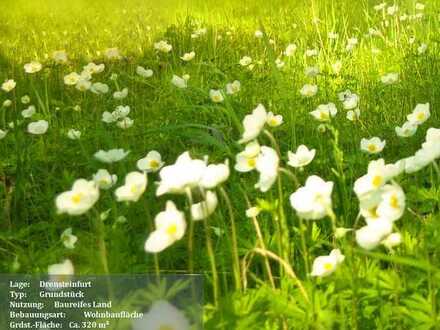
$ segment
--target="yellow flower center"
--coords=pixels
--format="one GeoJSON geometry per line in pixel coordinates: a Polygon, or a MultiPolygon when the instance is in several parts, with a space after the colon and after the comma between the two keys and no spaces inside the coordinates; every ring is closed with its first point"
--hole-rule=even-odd
{"type": "Polygon", "coordinates": [[[379,218],[379,215],[377,213],[377,209],[378,207],[377,206],[372,208],[369,211],[370,215],[370,219],[374,220],[379,218]]]}
{"type": "Polygon", "coordinates": [[[328,262],[329,263],[325,263],[324,265],[324,269],[327,271],[329,271],[333,269],[333,264],[328,262]]]}
{"type": "Polygon", "coordinates": [[[373,177],[372,181],[372,185],[377,188],[381,186],[383,182],[383,177],[379,175],[377,175],[373,177]]]}
{"type": "Polygon", "coordinates": [[[177,226],[174,224],[168,226],[166,232],[168,233],[166,234],[172,235],[176,234],[177,230],[177,226]]]}
{"type": "Polygon", "coordinates": [[[329,114],[327,112],[323,111],[321,111],[319,116],[321,120],[327,120],[329,118],[329,114]]]}
{"type": "Polygon", "coordinates": [[[373,152],[372,153],[377,151],[377,149],[376,145],[372,144],[369,144],[367,148],[369,152],[373,152]]]}
{"type": "Polygon", "coordinates": [[[256,159],[254,158],[248,158],[247,163],[249,167],[254,168],[256,165],[256,159]]]}
{"type": "Polygon", "coordinates": [[[398,209],[399,207],[399,201],[396,195],[392,195],[390,199],[390,206],[395,209],[398,209]]]}
{"type": "Polygon", "coordinates": [[[278,122],[276,118],[271,118],[269,121],[269,125],[271,126],[275,126],[279,123],[278,122]]]}
{"type": "Polygon", "coordinates": [[[132,185],[130,191],[134,194],[136,194],[138,191],[139,190],[137,186],[136,185],[132,185]]]}
{"type": "Polygon", "coordinates": [[[75,204],[79,204],[81,202],[83,195],[82,193],[77,193],[73,195],[72,194],[71,201],[75,204]]]}
{"type": "Polygon", "coordinates": [[[417,119],[420,121],[424,119],[425,119],[425,114],[422,112],[421,112],[417,114],[417,119]]]}
{"type": "Polygon", "coordinates": [[[159,163],[158,161],[153,159],[154,160],[150,160],[149,163],[150,167],[153,169],[157,169],[159,167],[159,163]]]}

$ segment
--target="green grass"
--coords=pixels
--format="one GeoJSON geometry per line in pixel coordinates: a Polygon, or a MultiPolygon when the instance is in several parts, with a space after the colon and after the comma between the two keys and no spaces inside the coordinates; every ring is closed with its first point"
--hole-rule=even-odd
{"type": "MultiPolygon", "coordinates": [[[[338,227],[354,227],[358,211],[358,201],[352,189],[355,180],[366,172],[368,162],[379,157],[366,155],[359,148],[361,138],[379,136],[388,142],[381,156],[389,163],[412,155],[419,149],[428,127],[440,127],[439,2],[427,0],[424,19],[407,22],[392,19],[381,37],[365,37],[369,27],[381,28],[382,15],[373,11],[373,1],[160,1],[49,1],[14,1],[2,4],[0,16],[0,82],[13,78],[18,84],[12,93],[0,92],[0,105],[6,98],[13,101],[11,108],[0,108],[0,129],[6,129],[9,122],[21,121],[0,143],[0,271],[10,273],[45,273],[49,265],[70,257],[78,274],[102,273],[93,221],[100,212],[111,210],[104,223],[110,273],[135,273],[154,272],[154,258],[142,249],[155,215],[164,209],[166,200],[174,200],[180,210],[187,210],[185,196],[154,197],[157,174],[150,174],[147,191],[139,202],[126,205],[115,201],[112,190],[103,193],[92,211],[80,217],[57,216],[54,201],[58,194],[69,189],[76,178],[89,178],[101,167],[119,176],[117,187],[121,185],[125,174],[136,169],[136,162],[150,150],[159,150],[167,164],[172,164],[178,155],[187,150],[195,157],[209,156],[210,162],[221,162],[228,157],[232,167],[242,147],[237,142],[243,129],[236,124],[260,102],[270,111],[283,115],[285,123],[271,131],[279,144],[283,163],[288,152],[302,143],[317,150],[316,159],[302,172],[295,172],[302,185],[312,173],[336,184],[332,197],[338,227]],[[63,77],[73,71],[79,72],[90,60],[107,66],[94,80],[107,83],[112,91],[128,86],[129,96],[122,101],[114,100],[110,94],[99,96],[63,84],[63,77]],[[395,136],[394,127],[401,125],[417,103],[428,103],[431,107],[431,118],[419,128],[415,136],[405,139],[395,136]],[[327,102],[334,102],[340,110],[331,124],[339,134],[338,146],[331,131],[320,133],[309,112],[327,102]],[[31,120],[46,119],[51,127],[44,136],[32,136],[25,132],[29,119],[21,118],[20,112],[28,106],[20,103],[22,95],[29,95],[38,112],[31,120]],[[118,104],[130,105],[134,127],[125,130],[101,122],[103,111],[113,111],[118,104]],[[360,96],[361,122],[349,122],[336,93],[349,89],[360,96]],[[126,160],[107,166],[92,158],[97,149],[123,148],[131,151],[126,160]],[[234,79],[241,82],[241,91],[218,105],[209,100],[209,90],[222,88],[234,79]],[[296,54],[287,60],[283,70],[276,69],[274,61],[291,41],[299,46],[296,54]],[[74,250],[65,250],[59,235],[70,226],[79,240],[74,250]],[[67,65],[54,65],[50,58],[52,51],[66,49],[70,60],[67,65]],[[305,83],[316,83],[320,90],[315,97],[306,100],[298,92],[305,83]],[[190,76],[187,89],[181,90],[169,83],[173,74],[190,76]],[[388,72],[400,72],[400,83],[389,86],[382,84],[379,77],[388,72]],[[103,58],[102,51],[116,46],[124,57],[114,63],[103,58]],[[30,75],[24,72],[23,65],[32,60],[43,62],[43,71],[30,75]],[[152,44],[163,39],[172,44],[173,50],[168,54],[157,54],[152,44]],[[237,64],[244,55],[261,62],[251,71],[237,64]],[[304,76],[304,67],[317,64],[322,72],[317,78],[304,76]],[[351,54],[344,51],[346,40],[354,35],[360,42],[351,54]],[[135,74],[138,65],[153,69],[153,77],[146,79],[135,74]],[[77,141],[69,140],[65,135],[70,128],[82,130],[82,138],[77,141]],[[340,75],[331,73],[330,64],[339,59],[344,63],[340,75]],[[197,54],[193,61],[185,64],[179,57],[192,49],[197,54]],[[321,52],[317,58],[304,58],[304,50],[317,47],[321,52]],[[191,32],[207,27],[206,35],[191,40],[191,32]],[[419,55],[416,49],[422,42],[428,45],[427,53],[419,55]],[[338,41],[332,42],[326,36],[331,31],[339,33],[338,41]],[[253,34],[257,29],[265,31],[265,38],[257,39],[253,34]],[[381,49],[380,55],[372,55],[372,48],[381,49]],[[321,23],[313,24],[312,17],[320,17],[321,23]],[[118,74],[117,82],[110,80],[112,74],[118,74]],[[127,223],[118,223],[120,217],[126,217],[127,223]],[[414,45],[407,40],[415,35],[414,45]]],[[[440,257],[439,175],[432,165],[414,174],[400,176],[397,180],[407,194],[407,210],[396,226],[404,239],[393,254],[382,247],[367,253],[357,246],[351,233],[336,243],[347,258],[340,268],[328,278],[315,280],[307,276],[307,263],[332,249],[332,230],[329,218],[307,223],[304,232],[308,261],[303,252],[300,222],[287,198],[296,188],[287,176],[282,176],[281,191],[275,186],[265,195],[253,189],[258,176],[233,172],[224,187],[231,199],[236,223],[242,281],[247,280],[247,290],[234,289],[230,215],[223,200],[208,222],[219,276],[220,307],[214,307],[211,267],[202,223],[195,223],[194,250],[195,271],[206,275],[206,329],[434,329],[440,324],[438,282],[440,257]],[[253,205],[259,200],[269,209],[258,217],[266,248],[275,253],[287,253],[289,263],[305,288],[312,302],[307,304],[294,281],[276,260],[269,261],[276,282],[273,289],[266,272],[265,258],[253,250],[258,244],[252,220],[245,216],[247,195],[253,205]],[[280,204],[287,220],[281,234],[289,238],[288,254],[278,242],[280,213],[280,204]]],[[[188,268],[187,236],[158,255],[160,270],[165,273],[185,272],[188,268]]],[[[414,14],[413,1],[399,1],[400,11],[414,14]]],[[[270,141],[262,134],[259,142],[270,146],[270,141]]]]}

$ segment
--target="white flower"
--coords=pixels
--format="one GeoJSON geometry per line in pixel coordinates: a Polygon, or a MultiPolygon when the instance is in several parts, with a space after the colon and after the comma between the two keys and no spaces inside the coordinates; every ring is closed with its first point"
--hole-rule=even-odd
{"type": "Polygon", "coordinates": [[[301,95],[305,97],[312,97],[316,95],[318,90],[318,86],[316,85],[310,84],[306,84],[301,88],[300,93],[301,95]]]}
{"type": "Polygon", "coordinates": [[[105,64],[100,64],[98,65],[93,62],[91,62],[87,64],[87,65],[83,67],[83,71],[84,70],[82,74],[90,75],[90,78],[92,74],[97,74],[103,72],[105,68],[105,64]]]}
{"type": "Polygon", "coordinates": [[[315,148],[310,150],[304,145],[300,145],[297,149],[296,153],[294,153],[290,151],[288,151],[288,158],[289,160],[287,164],[293,167],[297,168],[301,168],[310,164],[313,159],[314,159],[316,152],[315,148]]]}
{"type": "Polygon", "coordinates": [[[327,276],[331,274],[336,270],[337,266],[343,262],[346,256],[342,255],[339,249],[333,249],[328,256],[320,256],[315,259],[313,263],[312,268],[311,276],[323,277],[327,276]]]}
{"type": "Polygon", "coordinates": [[[281,115],[276,115],[271,112],[270,111],[267,115],[266,123],[271,127],[275,127],[280,126],[283,122],[283,116],[281,115]]]}
{"type": "Polygon", "coordinates": [[[232,95],[238,93],[240,91],[241,87],[241,83],[237,80],[236,80],[231,83],[228,83],[226,86],[226,92],[228,95],[232,95]]]}
{"type": "Polygon", "coordinates": [[[157,253],[162,251],[184,236],[186,229],[186,222],[184,217],[184,213],[178,210],[172,201],[168,201],[166,204],[166,209],[155,216],[155,230],[149,236],[145,243],[145,251],[151,253],[157,253]]]}
{"type": "Polygon", "coordinates": [[[165,53],[169,53],[172,49],[172,45],[167,42],[168,41],[161,40],[161,41],[154,43],[154,47],[157,51],[165,53]]]}
{"type": "Polygon", "coordinates": [[[192,159],[189,154],[189,152],[185,152],[176,159],[175,164],[166,166],[162,168],[159,174],[161,180],[155,195],[159,196],[168,193],[185,193],[187,189],[191,189],[198,186],[207,166],[205,161],[197,159],[192,159]]]}
{"type": "Polygon", "coordinates": [[[78,240],[78,237],[72,234],[72,228],[66,228],[61,235],[61,240],[64,246],[68,249],[74,249],[75,245],[78,240]]]}
{"type": "Polygon", "coordinates": [[[9,131],[5,130],[0,129],[0,140],[6,137],[6,136],[8,132],[9,131]]]}
{"type": "Polygon", "coordinates": [[[242,137],[239,141],[239,143],[246,143],[257,138],[267,121],[267,113],[265,107],[260,103],[252,112],[252,114],[246,115],[243,121],[244,131],[242,137]]]}
{"type": "Polygon", "coordinates": [[[175,86],[179,88],[187,88],[187,80],[183,78],[176,75],[173,75],[172,80],[171,78],[171,83],[175,86]]]}
{"type": "Polygon", "coordinates": [[[69,129],[69,131],[67,133],[67,137],[72,140],[76,140],[80,139],[81,135],[81,131],[73,129],[69,129]]]}
{"type": "Polygon", "coordinates": [[[241,58],[239,62],[241,66],[247,66],[251,64],[252,62],[252,58],[248,56],[245,56],[241,58]]]}
{"type": "Polygon", "coordinates": [[[317,49],[307,49],[305,52],[305,56],[308,57],[314,57],[319,55],[319,53],[317,49]]]}
{"type": "Polygon", "coordinates": [[[42,64],[36,61],[33,61],[24,65],[24,69],[26,73],[30,73],[30,74],[38,72],[42,69],[42,64]]]}
{"type": "Polygon", "coordinates": [[[218,199],[216,193],[211,191],[207,191],[206,193],[205,200],[198,203],[193,204],[190,208],[192,220],[197,221],[202,220],[210,216],[215,210],[218,204],[218,199]]]}
{"type": "Polygon", "coordinates": [[[430,116],[430,106],[429,102],[424,104],[418,104],[415,108],[412,113],[407,116],[407,120],[411,123],[415,125],[420,125],[424,123],[430,116]]]}
{"type": "Polygon", "coordinates": [[[256,166],[257,157],[259,156],[261,148],[257,141],[254,141],[247,144],[244,151],[241,152],[236,155],[236,163],[234,169],[239,172],[248,172],[254,170],[256,166]]]}
{"type": "Polygon", "coordinates": [[[374,10],[377,11],[381,11],[385,9],[386,7],[386,3],[384,2],[382,3],[381,3],[377,5],[374,6],[374,10]]]}
{"type": "Polygon", "coordinates": [[[285,56],[290,57],[294,55],[297,49],[297,48],[296,44],[288,44],[284,52],[285,56]]]}
{"type": "Polygon", "coordinates": [[[399,74],[397,73],[390,73],[383,75],[381,78],[382,83],[386,85],[389,85],[397,83],[399,80],[399,74]]]}
{"type": "Polygon", "coordinates": [[[163,167],[164,163],[162,160],[160,153],[154,150],[152,150],[143,158],[137,161],[137,167],[140,171],[151,172],[156,172],[161,168],[163,167]]]}
{"type": "Polygon", "coordinates": [[[391,16],[395,15],[398,11],[399,7],[396,5],[392,5],[393,6],[389,6],[387,9],[387,14],[391,16]]]}
{"type": "Polygon", "coordinates": [[[414,135],[416,133],[417,129],[417,125],[408,121],[409,122],[405,122],[401,127],[395,127],[395,131],[398,137],[410,137],[414,135]]]}
{"type": "Polygon", "coordinates": [[[420,55],[424,54],[427,50],[428,46],[426,45],[428,44],[422,43],[417,49],[419,55],[420,55]]]}
{"type": "Polygon", "coordinates": [[[415,5],[415,9],[421,11],[423,11],[425,8],[425,4],[420,3],[416,3],[415,5]]]}
{"type": "Polygon", "coordinates": [[[118,49],[119,48],[109,48],[104,51],[104,56],[109,60],[118,60],[122,58],[118,49]]]}
{"type": "Polygon", "coordinates": [[[52,54],[52,59],[53,59],[55,63],[60,64],[64,64],[68,62],[68,58],[67,54],[64,50],[60,50],[58,51],[54,51],[52,54]]]}
{"type": "Polygon", "coordinates": [[[130,112],[130,106],[126,106],[120,105],[119,106],[118,105],[113,113],[113,116],[117,119],[122,119],[126,117],[127,117],[130,112]]]}
{"type": "Polygon", "coordinates": [[[369,162],[367,174],[361,177],[356,180],[354,186],[354,190],[359,199],[361,199],[366,196],[370,193],[376,191],[385,185],[387,181],[393,177],[396,173],[394,166],[390,167],[386,165],[384,159],[380,159],[369,162]]]}
{"type": "Polygon", "coordinates": [[[229,178],[230,172],[228,159],[224,163],[216,164],[211,164],[207,166],[204,172],[200,182],[200,186],[206,189],[210,189],[214,188],[224,182],[229,178]]]}
{"type": "Polygon", "coordinates": [[[144,313],[143,317],[139,319],[135,319],[133,322],[132,327],[133,330],[190,330],[191,328],[190,322],[189,322],[184,313],[179,310],[174,306],[168,302],[164,300],[160,300],[154,302],[151,308],[148,313],[144,313]]]}
{"type": "Polygon", "coordinates": [[[186,53],[182,56],[180,57],[183,61],[188,62],[194,59],[195,57],[195,53],[196,52],[192,51],[188,53],[186,53]]]}
{"type": "Polygon", "coordinates": [[[6,99],[2,104],[3,107],[6,108],[10,107],[12,105],[12,101],[10,99],[6,99]]]}
{"type": "Polygon", "coordinates": [[[330,121],[331,117],[335,117],[337,113],[337,109],[334,103],[329,103],[327,104],[322,104],[317,107],[314,111],[310,112],[310,113],[314,118],[320,122],[325,122],[330,121]]]}
{"type": "Polygon", "coordinates": [[[55,201],[58,213],[66,213],[73,216],[77,215],[81,215],[87,212],[96,203],[99,198],[99,191],[94,181],[88,181],[84,179],[77,179],[70,190],[62,193],[57,196],[55,201]]]}
{"type": "Polygon", "coordinates": [[[95,93],[96,94],[105,94],[109,92],[109,87],[108,85],[104,83],[96,82],[97,83],[93,83],[90,88],[91,92],[95,93]]]}
{"type": "Polygon", "coordinates": [[[36,135],[41,135],[46,133],[48,129],[49,125],[47,121],[43,120],[39,120],[39,121],[29,123],[27,127],[27,129],[28,133],[36,135]]]}
{"type": "Polygon", "coordinates": [[[392,233],[386,237],[381,243],[387,248],[391,250],[395,247],[401,244],[402,240],[401,234],[399,233],[392,233]]]}
{"type": "Polygon", "coordinates": [[[101,189],[106,190],[111,188],[117,181],[117,175],[112,175],[105,169],[100,169],[93,175],[93,179],[97,186],[101,189]]]}
{"type": "Polygon", "coordinates": [[[361,140],[360,146],[361,150],[370,154],[376,154],[381,152],[384,148],[386,144],[385,140],[381,141],[379,137],[374,137],[369,139],[363,138],[361,140]]]}
{"type": "Polygon", "coordinates": [[[21,112],[22,117],[25,118],[30,118],[36,113],[36,109],[35,106],[31,105],[30,106],[21,112]]]}
{"type": "Polygon", "coordinates": [[[20,100],[21,100],[21,103],[24,104],[29,104],[31,100],[30,96],[28,95],[23,95],[20,100]]]}
{"type": "Polygon", "coordinates": [[[74,267],[72,263],[69,259],[66,259],[63,263],[50,265],[48,268],[48,275],[50,276],[51,280],[61,280],[69,277],[70,276],[74,274],[74,267]]]}
{"type": "Polygon", "coordinates": [[[299,217],[308,220],[317,220],[326,216],[332,207],[331,195],[333,188],[333,182],[326,182],[319,177],[314,175],[309,177],[306,181],[305,186],[300,188],[290,196],[290,201],[291,205],[296,211],[299,217]]]}
{"type": "Polygon", "coordinates": [[[337,75],[338,74],[339,74],[342,69],[343,66],[342,61],[338,60],[334,62],[331,65],[332,72],[337,75]]]}
{"type": "Polygon", "coordinates": [[[256,169],[260,174],[258,183],[254,186],[262,192],[268,191],[272,186],[277,178],[279,165],[279,158],[277,152],[272,148],[265,146],[261,146],[260,153],[256,160],[256,169]]]}
{"type": "Polygon", "coordinates": [[[102,115],[102,121],[109,124],[109,123],[113,123],[117,121],[118,119],[115,112],[111,113],[107,111],[105,111],[102,115]]]}
{"type": "Polygon", "coordinates": [[[405,210],[405,195],[401,187],[396,184],[390,185],[390,184],[384,186],[381,190],[381,200],[377,207],[376,212],[379,217],[385,218],[391,221],[395,221],[401,218],[405,210]]]}
{"type": "Polygon", "coordinates": [[[119,100],[121,100],[127,97],[128,93],[128,88],[124,88],[120,91],[115,91],[113,94],[113,98],[119,100]]]}
{"type": "Polygon", "coordinates": [[[76,85],[80,79],[80,75],[78,73],[74,72],[73,72],[65,76],[64,77],[64,83],[69,86],[76,85]]]}
{"type": "Polygon", "coordinates": [[[124,118],[118,121],[116,125],[120,128],[123,129],[127,129],[133,126],[134,122],[135,121],[128,117],[124,117],[124,118]]]}
{"type": "Polygon", "coordinates": [[[438,142],[434,143],[429,143],[425,142],[422,148],[416,152],[414,156],[403,159],[405,166],[405,173],[413,173],[418,171],[422,169],[430,164],[440,157],[440,145],[438,142]]]}
{"type": "Polygon", "coordinates": [[[440,141],[440,128],[430,128],[427,130],[426,137],[426,143],[439,143],[440,141]]]}
{"type": "Polygon", "coordinates": [[[215,103],[220,103],[224,101],[224,98],[222,93],[221,90],[217,90],[211,89],[209,93],[210,99],[215,103]]]}
{"type": "Polygon", "coordinates": [[[306,76],[311,78],[316,76],[319,75],[320,71],[318,66],[308,66],[310,67],[306,67],[304,72],[306,76]]]}
{"type": "Polygon", "coordinates": [[[112,163],[117,162],[125,158],[129,153],[129,151],[125,151],[124,149],[112,149],[107,151],[101,150],[100,150],[94,154],[94,157],[98,160],[105,163],[112,163]]]}
{"type": "Polygon", "coordinates": [[[115,194],[116,198],[118,202],[124,201],[137,202],[145,191],[147,184],[147,177],[145,173],[135,172],[131,172],[126,175],[124,185],[116,189],[115,194]]]}
{"type": "Polygon", "coordinates": [[[260,214],[261,210],[259,207],[255,206],[251,207],[246,210],[246,217],[251,218],[256,217],[260,214]]]}
{"type": "Polygon", "coordinates": [[[136,73],[140,76],[145,78],[149,78],[153,76],[153,70],[149,69],[146,69],[141,66],[137,66],[136,71],[136,73]]]}
{"type": "Polygon", "coordinates": [[[346,118],[351,121],[355,121],[359,120],[360,116],[361,113],[359,108],[352,110],[347,111],[346,118]]]}
{"type": "Polygon", "coordinates": [[[359,101],[359,97],[357,94],[351,93],[344,98],[343,105],[344,109],[348,110],[352,110],[358,107],[359,101]]]}
{"type": "Polygon", "coordinates": [[[339,35],[338,33],[331,31],[328,34],[328,39],[334,40],[338,39],[339,35]]]}
{"type": "MultiPolygon", "coordinates": [[[[361,228],[355,232],[355,236],[357,244],[363,248],[367,250],[371,250],[377,247],[381,242],[389,233],[385,232],[376,226],[368,225],[361,228]]],[[[391,232],[391,227],[390,230],[391,232]]]]}
{"type": "Polygon", "coordinates": [[[8,80],[7,80],[2,84],[1,89],[6,92],[9,92],[13,90],[16,86],[16,82],[14,80],[10,79],[8,80]]]}
{"type": "Polygon", "coordinates": [[[285,62],[279,58],[278,57],[275,61],[275,64],[278,69],[282,69],[285,65],[285,62]]]}
{"type": "Polygon", "coordinates": [[[259,39],[263,37],[264,35],[264,33],[262,31],[258,30],[256,32],[255,30],[254,36],[259,39]]]}
{"type": "Polygon", "coordinates": [[[77,83],[76,82],[75,88],[83,92],[89,90],[91,88],[92,84],[89,80],[84,79],[80,78],[77,83]]]}

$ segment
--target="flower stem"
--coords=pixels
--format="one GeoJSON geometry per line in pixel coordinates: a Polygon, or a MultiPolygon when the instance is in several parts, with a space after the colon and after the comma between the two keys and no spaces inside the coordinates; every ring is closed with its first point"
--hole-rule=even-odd
{"type": "MultiPolygon", "coordinates": [[[[194,222],[191,218],[190,221],[189,225],[188,242],[188,252],[189,256],[188,261],[188,272],[191,274],[195,273],[194,272],[194,254],[193,250],[194,246],[194,222]]],[[[192,193],[190,189],[189,188],[186,192],[189,206],[189,210],[190,209],[193,202],[192,193]]]]}
{"type": "Polygon", "coordinates": [[[214,305],[218,307],[219,296],[218,279],[218,275],[217,271],[215,258],[213,250],[211,238],[209,230],[210,230],[206,216],[203,220],[204,228],[205,229],[206,241],[208,256],[210,261],[211,267],[213,287],[213,291],[214,305]]]}
{"type": "Polygon", "coordinates": [[[100,217],[99,212],[94,218],[94,219],[98,242],[98,247],[99,255],[103,270],[106,277],[108,292],[110,298],[113,299],[114,296],[110,278],[110,275],[108,263],[107,250],[105,240],[105,227],[103,222],[100,217]]]}
{"type": "Polygon", "coordinates": [[[232,243],[231,241],[233,260],[233,269],[236,286],[237,290],[241,290],[241,281],[240,272],[241,274],[237,242],[237,236],[235,219],[232,205],[231,201],[227,193],[223,187],[220,187],[219,189],[225,201],[228,210],[231,223],[231,229],[232,243]]]}

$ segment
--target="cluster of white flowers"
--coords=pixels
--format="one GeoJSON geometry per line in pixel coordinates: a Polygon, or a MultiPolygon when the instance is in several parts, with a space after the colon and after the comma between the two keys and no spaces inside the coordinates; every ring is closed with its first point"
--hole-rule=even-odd
{"type": "Polygon", "coordinates": [[[429,102],[425,104],[418,104],[415,108],[412,113],[407,116],[407,121],[400,127],[395,127],[395,131],[398,137],[410,137],[414,135],[417,131],[418,126],[419,126],[429,119],[430,115],[430,109],[429,102]]]}
{"type": "Polygon", "coordinates": [[[133,120],[129,117],[128,116],[130,112],[130,107],[128,106],[120,105],[112,112],[105,111],[102,115],[102,121],[108,124],[115,123],[119,128],[123,129],[127,129],[131,127],[134,123],[134,120],[133,120]]]}
{"type": "Polygon", "coordinates": [[[356,231],[356,240],[359,245],[364,248],[370,250],[387,240],[388,236],[392,234],[393,227],[393,223],[402,217],[405,209],[405,195],[401,187],[396,183],[388,184],[392,179],[402,173],[404,168],[402,162],[387,165],[383,159],[370,162],[367,173],[356,181],[354,185],[354,190],[359,200],[360,209],[360,213],[368,224],[356,231]]]}
{"type": "Polygon", "coordinates": [[[91,62],[84,66],[82,71],[78,74],[77,72],[72,72],[65,76],[64,77],[64,83],[70,86],[74,86],[80,91],[84,92],[89,90],[96,94],[105,94],[109,92],[109,88],[106,84],[99,82],[92,83],[93,75],[98,74],[103,72],[105,68],[105,64],[96,64],[93,62],[91,62]]]}

